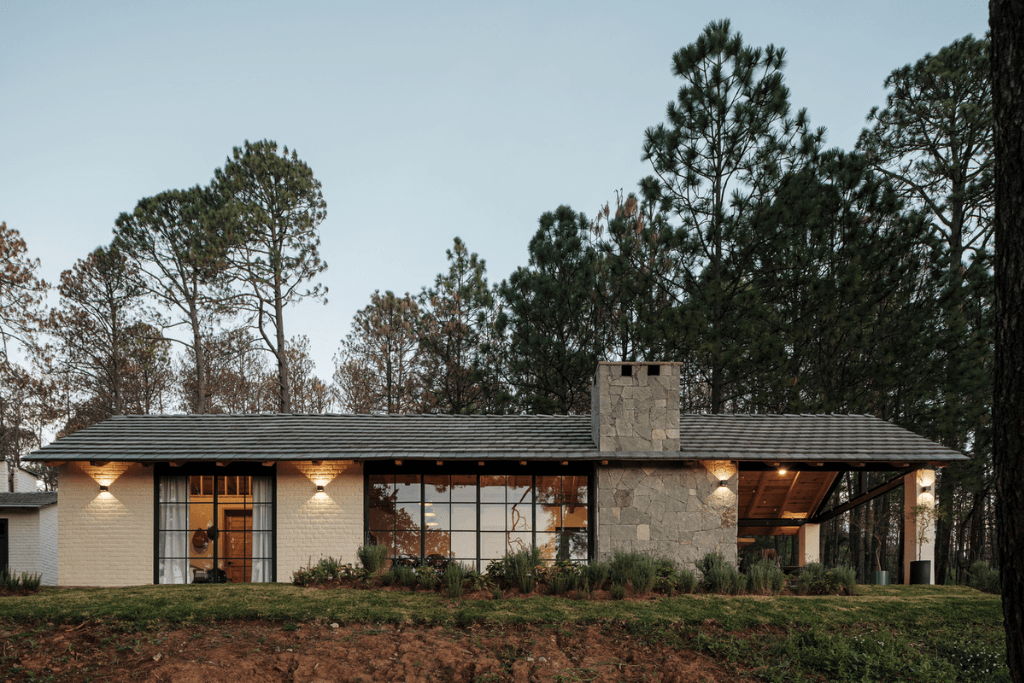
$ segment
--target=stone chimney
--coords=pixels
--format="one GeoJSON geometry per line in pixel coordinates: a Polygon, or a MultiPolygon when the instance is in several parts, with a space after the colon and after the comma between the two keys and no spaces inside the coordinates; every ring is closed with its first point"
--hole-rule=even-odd
{"type": "Polygon", "coordinates": [[[680,363],[668,362],[637,363],[615,362],[599,362],[592,388],[592,434],[599,451],[678,451],[680,446],[679,431],[679,387],[680,363]]]}

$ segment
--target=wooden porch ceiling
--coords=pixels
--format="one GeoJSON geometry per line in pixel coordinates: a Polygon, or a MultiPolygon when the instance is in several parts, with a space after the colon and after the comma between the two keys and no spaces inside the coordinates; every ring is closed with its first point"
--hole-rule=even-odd
{"type": "MultiPolygon", "coordinates": [[[[738,517],[742,519],[808,519],[817,510],[839,473],[827,471],[798,471],[788,470],[783,475],[777,470],[761,471],[739,471],[739,484],[738,517]]],[[[792,535],[797,533],[799,527],[765,527],[739,526],[738,536],[767,535],[792,535]]]]}

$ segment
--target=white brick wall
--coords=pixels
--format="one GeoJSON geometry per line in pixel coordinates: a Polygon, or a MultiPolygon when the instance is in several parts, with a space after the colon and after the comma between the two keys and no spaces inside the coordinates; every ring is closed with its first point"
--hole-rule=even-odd
{"type": "MultiPolygon", "coordinates": [[[[110,463],[102,468],[72,462],[59,468],[60,495],[57,562],[59,567],[58,581],[61,586],[117,586],[149,584],[153,582],[153,469],[130,463],[110,463]],[[109,492],[100,493],[100,483],[109,485],[109,492]]],[[[363,486],[362,465],[351,461],[329,461],[315,467],[311,462],[281,463],[277,468],[277,580],[290,583],[294,571],[323,557],[332,556],[344,562],[356,563],[356,550],[363,540],[363,486]],[[323,494],[315,491],[318,484],[326,486],[323,494]]]]}
{"type": "Polygon", "coordinates": [[[153,580],[153,468],[131,463],[110,463],[100,468],[83,463],[70,463],[59,467],[58,546],[58,583],[62,586],[123,586],[151,584],[153,580]],[[109,485],[109,492],[99,492],[100,484],[109,485]]]}
{"type": "Polygon", "coordinates": [[[12,572],[19,574],[23,572],[35,573],[39,571],[39,517],[37,509],[19,508],[3,508],[0,512],[0,517],[8,519],[8,564],[12,572]]]}
{"type": "Polygon", "coordinates": [[[57,586],[59,573],[58,566],[58,527],[59,503],[46,506],[38,510],[39,556],[38,572],[42,574],[42,585],[57,586]]]}
{"type": "Polygon", "coordinates": [[[317,467],[310,462],[282,463],[278,465],[277,494],[277,581],[290,582],[294,571],[324,557],[333,557],[347,563],[357,563],[356,551],[363,541],[363,479],[362,464],[351,461],[325,461],[317,467]],[[318,484],[326,486],[323,494],[315,491],[318,484]]]}
{"type": "MultiPolygon", "coordinates": [[[[39,490],[37,486],[37,477],[31,473],[27,472],[20,468],[14,468],[14,492],[36,492],[39,490]]],[[[7,481],[4,482],[3,490],[6,491],[6,487],[7,481]]],[[[12,466],[8,463],[8,467],[12,466]]]]}

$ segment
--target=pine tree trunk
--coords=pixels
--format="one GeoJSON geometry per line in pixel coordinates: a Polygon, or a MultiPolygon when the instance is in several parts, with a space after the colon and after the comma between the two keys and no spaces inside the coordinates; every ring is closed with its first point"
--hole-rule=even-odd
{"type": "Polygon", "coordinates": [[[990,17],[995,123],[995,288],[996,298],[995,363],[995,387],[993,404],[994,456],[996,495],[996,529],[1002,588],[1002,599],[1010,676],[1015,683],[1024,683],[1024,524],[1024,500],[1019,491],[1020,482],[1024,481],[1024,314],[1024,211],[1024,4],[1017,0],[990,0],[990,17]]]}

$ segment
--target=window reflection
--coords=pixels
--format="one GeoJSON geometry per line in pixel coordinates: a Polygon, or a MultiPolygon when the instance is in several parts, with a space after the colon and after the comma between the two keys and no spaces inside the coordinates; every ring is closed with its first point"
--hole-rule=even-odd
{"type": "Polygon", "coordinates": [[[556,476],[501,475],[372,474],[367,477],[368,495],[367,535],[369,542],[388,546],[394,562],[411,563],[423,562],[440,567],[448,560],[477,561],[481,570],[490,560],[499,559],[507,553],[537,547],[546,561],[564,560],[585,561],[588,557],[588,479],[586,475],[556,476]]]}

